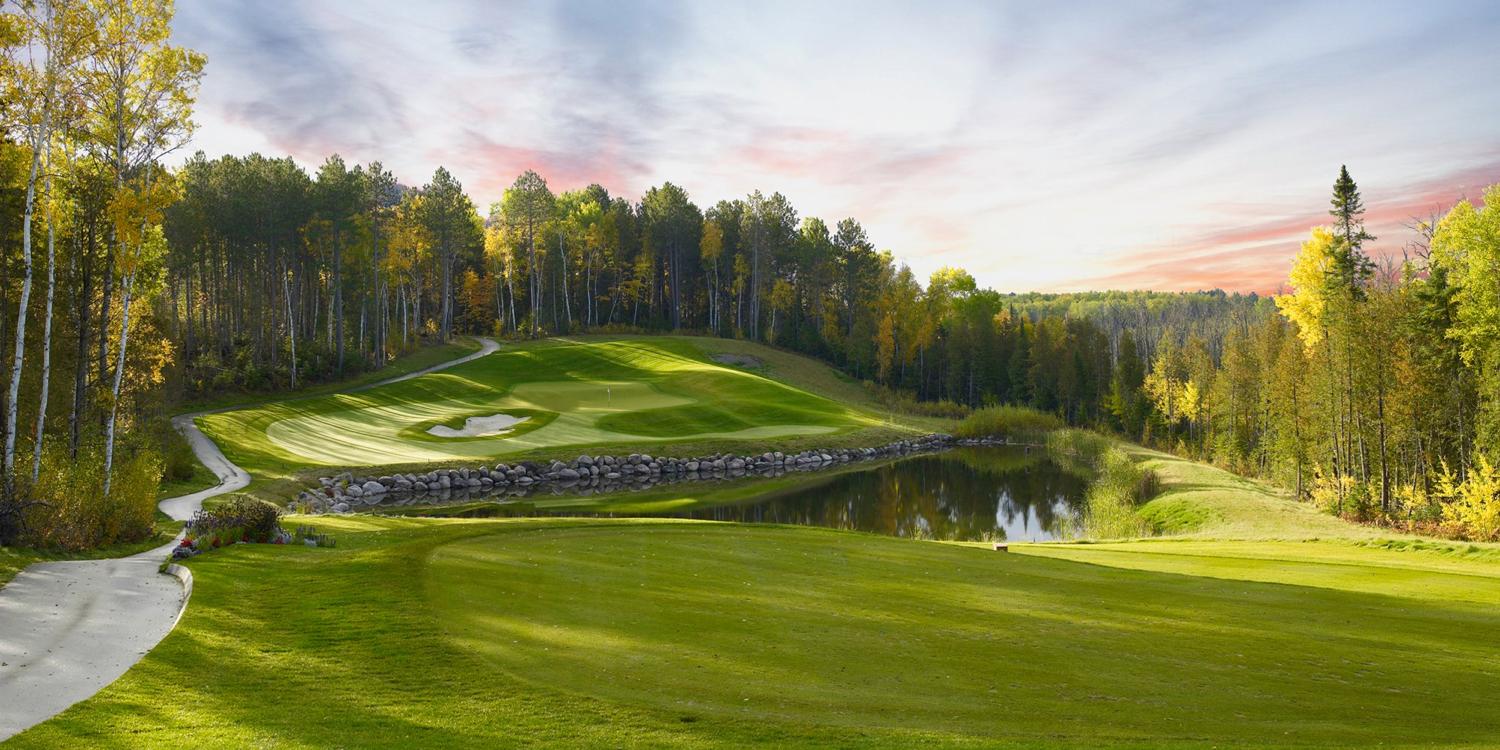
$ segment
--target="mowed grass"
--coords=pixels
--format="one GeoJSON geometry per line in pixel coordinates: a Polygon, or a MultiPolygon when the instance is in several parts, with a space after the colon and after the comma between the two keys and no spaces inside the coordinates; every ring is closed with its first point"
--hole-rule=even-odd
{"type": "Polygon", "coordinates": [[[949,746],[1047,747],[1486,746],[1500,733],[1492,698],[1500,687],[1500,618],[1494,568],[1478,557],[1446,571],[1448,558],[1343,544],[1322,559],[1284,560],[1263,569],[1264,582],[1203,573],[1213,549],[1157,557],[1159,570],[1143,570],[826,530],[646,520],[572,519],[477,521],[352,517],[315,520],[340,538],[335,550],[244,545],[194,559],[195,596],[180,626],[139,665],[95,697],[15,739],[16,747],[175,747],[183,745],[295,747],[499,747],[949,746]],[[1371,582],[1395,568],[1425,568],[1426,581],[1381,594],[1324,574],[1331,564],[1360,568],[1371,582]]]}
{"type": "Polygon", "coordinates": [[[199,424],[231,459],[258,477],[285,475],[314,466],[378,467],[465,463],[547,451],[575,454],[590,447],[621,446],[630,451],[671,444],[764,445],[778,440],[810,439],[862,430],[885,433],[915,429],[883,424],[882,418],[754,372],[718,365],[692,339],[665,337],[566,339],[505,345],[500,352],[442,372],[362,392],[292,400],[202,417],[199,424]],[[467,417],[511,412],[536,415],[546,424],[486,438],[438,438],[425,433],[431,425],[460,423],[467,417]]]}

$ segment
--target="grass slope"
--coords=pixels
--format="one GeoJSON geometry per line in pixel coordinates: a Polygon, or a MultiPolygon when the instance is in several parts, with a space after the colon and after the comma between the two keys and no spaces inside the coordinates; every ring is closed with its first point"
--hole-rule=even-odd
{"type": "Polygon", "coordinates": [[[1239,476],[1219,468],[1131,444],[1119,443],[1139,465],[1155,471],[1161,482],[1161,491],[1138,511],[1159,534],[1211,539],[1309,539],[1324,538],[1371,539],[1381,536],[1381,530],[1349,523],[1320,511],[1309,504],[1295,501],[1290,492],[1265,482],[1239,476]]]}
{"type": "Polygon", "coordinates": [[[616,746],[1118,746],[1479,746],[1491,743],[1500,726],[1490,702],[1500,684],[1500,624],[1495,569],[1479,558],[1447,571],[1444,556],[1423,557],[1427,578],[1389,594],[1361,591],[1355,576],[1326,577],[1333,565],[1387,569],[1412,553],[1343,544],[1334,559],[1280,561],[1256,583],[1202,574],[1219,554],[1159,555],[1160,570],[1140,570],[815,529],[633,520],[444,521],[419,519],[341,518],[316,521],[339,536],[338,549],[241,546],[191,561],[197,583],[192,604],[178,629],[127,675],[90,700],[15,739],[16,747],[319,746],[369,747],[616,746]]]}
{"type": "Polygon", "coordinates": [[[302,387],[293,391],[277,394],[262,392],[233,392],[195,400],[178,405],[176,413],[204,411],[259,404],[294,396],[300,398],[331,394],[357,388],[424,369],[460,358],[480,349],[479,341],[471,338],[460,338],[449,342],[422,346],[392,360],[383,368],[367,371],[341,379],[302,387]]]}
{"type": "MultiPolygon", "coordinates": [[[[303,398],[333,393],[400,376],[459,358],[477,350],[480,346],[476,340],[465,338],[448,343],[424,346],[394,359],[383,368],[334,382],[318,384],[279,395],[275,400],[284,400],[289,397],[303,398]]],[[[162,429],[170,443],[168,450],[179,451],[191,461],[192,475],[179,479],[164,479],[158,490],[158,500],[177,497],[219,485],[219,478],[194,457],[184,438],[165,422],[170,418],[164,417],[162,429]]],[[[223,393],[210,398],[177,404],[172,410],[173,414],[229,408],[271,401],[266,393],[223,393]]]]}
{"type": "MultiPolygon", "coordinates": [[[[699,449],[794,444],[798,441],[828,443],[844,437],[872,442],[912,432],[913,426],[886,424],[882,418],[766,376],[714,363],[696,340],[677,337],[592,338],[588,340],[558,339],[507,346],[495,354],[446,371],[358,393],[294,400],[202,417],[199,423],[231,459],[259,477],[283,477],[318,466],[383,467],[482,461],[506,457],[573,454],[615,445],[634,451],[660,444],[699,449]],[[464,418],[508,412],[534,414],[534,424],[506,436],[443,439],[425,433],[432,425],[461,423],[464,418]]],[[[801,371],[828,370],[825,366],[804,359],[801,371]]]]}

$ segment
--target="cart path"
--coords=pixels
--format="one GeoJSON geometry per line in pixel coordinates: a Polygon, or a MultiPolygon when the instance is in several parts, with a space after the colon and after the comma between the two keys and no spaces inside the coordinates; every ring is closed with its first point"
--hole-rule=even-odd
{"type": "MultiPolygon", "coordinates": [[[[171,631],[185,609],[191,589],[191,574],[182,569],[181,577],[159,573],[159,567],[177,540],[130,557],[101,560],[46,562],[30,565],[0,589],[0,742],[93,695],[122,675],[171,631]]],[[[187,439],[198,459],[220,479],[217,486],[159,502],[159,509],[175,520],[189,520],[208,498],[243,489],[252,481],[250,475],[234,463],[196,425],[195,420],[209,411],[174,416],[171,424],[187,439]]],[[[476,352],[427,368],[351,390],[365,390],[418,377],[477,359],[499,350],[497,341],[480,337],[481,348],[476,352]]]]}

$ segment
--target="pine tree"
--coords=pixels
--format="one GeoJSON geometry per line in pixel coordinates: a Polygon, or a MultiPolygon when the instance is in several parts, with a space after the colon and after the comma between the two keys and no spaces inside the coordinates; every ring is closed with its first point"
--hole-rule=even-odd
{"type": "Polygon", "coordinates": [[[1341,166],[1340,173],[1334,184],[1330,215],[1334,217],[1334,230],[1341,242],[1341,247],[1335,249],[1331,273],[1336,283],[1349,289],[1356,297],[1360,296],[1362,284],[1374,275],[1374,263],[1362,252],[1363,243],[1376,238],[1365,230],[1363,222],[1364,207],[1358,187],[1345,166],[1341,166]]]}

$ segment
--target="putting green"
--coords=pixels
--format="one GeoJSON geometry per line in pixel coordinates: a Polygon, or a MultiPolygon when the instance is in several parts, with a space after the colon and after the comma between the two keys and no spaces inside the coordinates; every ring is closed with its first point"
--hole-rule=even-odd
{"type": "Polygon", "coordinates": [[[835,433],[881,423],[880,419],[768,378],[717,364],[689,340],[668,337],[595,341],[559,340],[507,346],[497,353],[451,369],[364,392],[290,401],[204,417],[199,424],[235,461],[258,475],[267,469],[315,465],[366,466],[474,461],[551,448],[613,444],[631,446],[698,440],[759,440],[835,433]],[[461,426],[465,418],[501,413],[531,418],[504,434],[480,437],[439,437],[426,432],[435,425],[461,426]]]}
{"type": "MultiPolygon", "coordinates": [[[[645,383],[610,381],[568,382],[525,383],[487,403],[449,400],[348,409],[276,421],[265,430],[270,440],[279,447],[311,461],[333,465],[384,464],[443,461],[448,459],[481,458],[547,447],[617,441],[660,442],[671,438],[604,429],[598,424],[602,416],[695,404],[692,399],[661,393],[645,383]],[[422,428],[473,415],[483,413],[525,410],[555,413],[557,418],[536,430],[477,439],[409,435],[411,425],[422,428]]],[[[689,433],[692,437],[734,438],[765,437],[833,432],[834,427],[815,425],[774,425],[737,430],[689,433]]]]}

